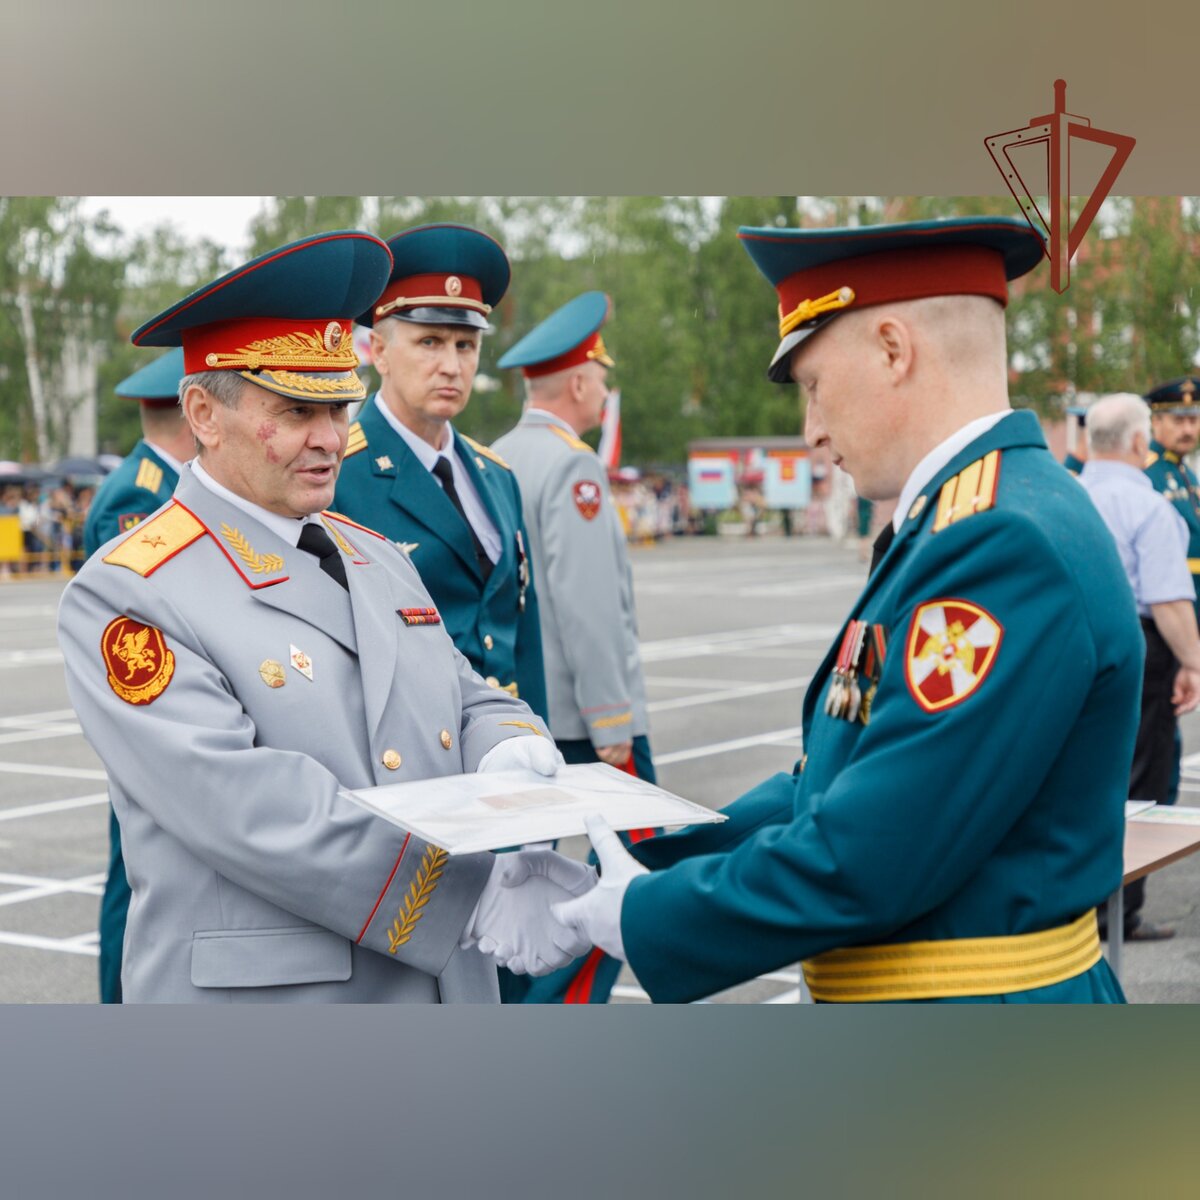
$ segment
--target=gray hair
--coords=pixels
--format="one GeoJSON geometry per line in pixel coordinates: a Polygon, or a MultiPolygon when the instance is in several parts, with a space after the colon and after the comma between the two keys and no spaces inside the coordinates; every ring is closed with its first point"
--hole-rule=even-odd
{"type": "Polygon", "coordinates": [[[227,408],[237,408],[246,380],[238,372],[229,370],[208,370],[185,375],[181,379],[179,385],[179,395],[181,402],[190,386],[200,386],[227,408]]]}
{"type": "Polygon", "coordinates": [[[1141,397],[1130,393],[1121,393],[1108,396],[1094,403],[1087,411],[1086,426],[1089,450],[1102,454],[1117,454],[1129,452],[1138,433],[1142,433],[1146,439],[1150,439],[1150,409],[1141,397]]]}

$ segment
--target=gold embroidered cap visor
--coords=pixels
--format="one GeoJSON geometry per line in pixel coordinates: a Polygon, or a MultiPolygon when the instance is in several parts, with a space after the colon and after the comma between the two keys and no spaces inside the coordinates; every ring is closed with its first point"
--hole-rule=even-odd
{"type": "Polygon", "coordinates": [[[339,403],[364,398],[366,389],[356,372],[358,358],[353,346],[351,315],[374,303],[387,284],[392,265],[391,253],[383,241],[362,231],[342,231],[309,237],[263,255],[200,288],[140,327],[130,338],[136,346],[183,346],[185,374],[228,369],[271,391],[307,402],[339,403]]]}

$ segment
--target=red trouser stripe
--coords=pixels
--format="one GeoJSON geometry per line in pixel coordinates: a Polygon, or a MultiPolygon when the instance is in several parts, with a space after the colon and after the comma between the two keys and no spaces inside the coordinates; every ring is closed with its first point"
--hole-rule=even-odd
{"type": "Polygon", "coordinates": [[[598,948],[594,948],[589,954],[579,971],[566,990],[563,1001],[564,1004],[585,1004],[589,1002],[596,972],[605,952],[598,948]]]}

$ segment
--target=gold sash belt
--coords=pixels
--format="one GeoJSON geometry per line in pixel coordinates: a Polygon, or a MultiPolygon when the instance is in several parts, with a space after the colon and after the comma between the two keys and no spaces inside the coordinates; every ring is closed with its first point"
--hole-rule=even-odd
{"type": "Polygon", "coordinates": [[[802,964],[806,982],[814,1000],[838,1002],[879,1002],[1001,994],[1048,986],[1074,977],[1093,967],[1101,955],[1095,910],[1090,910],[1071,924],[1033,933],[1009,936],[953,939],[837,949],[820,954],[802,964]]]}

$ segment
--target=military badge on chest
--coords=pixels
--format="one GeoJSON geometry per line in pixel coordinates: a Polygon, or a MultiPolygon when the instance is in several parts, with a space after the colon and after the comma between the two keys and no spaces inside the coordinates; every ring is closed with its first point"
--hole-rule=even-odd
{"type": "Polygon", "coordinates": [[[873,703],[887,650],[887,632],[883,626],[859,620],[851,620],[846,627],[839,649],[824,706],[827,715],[853,723],[868,724],[873,703]]]}

